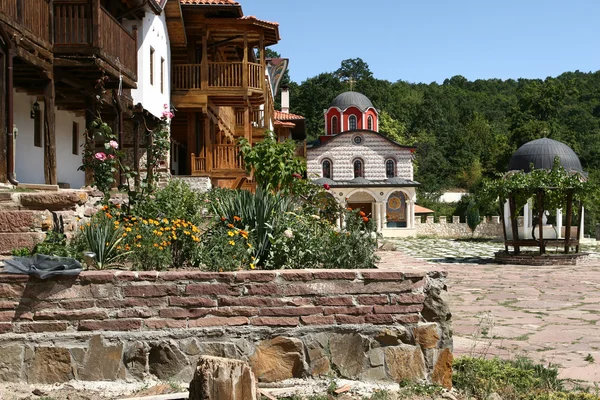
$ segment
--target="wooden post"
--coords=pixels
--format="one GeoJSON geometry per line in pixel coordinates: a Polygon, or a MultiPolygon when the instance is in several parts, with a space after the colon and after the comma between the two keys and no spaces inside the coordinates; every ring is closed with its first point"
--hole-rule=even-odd
{"type": "Polygon", "coordinates": [[[244,44],[243,65],[243,74],[242,72],[243,80],[242,85],[245,92],[248,88],[249,81],[249,77],[248,53],[249,49],[248,48],[248,39],[247,32],[245,32],[244,35],[244,44]]]}
{"type": "Polygon", "coordinates": [[[203,117],[203,126],[205,141],[206,156],[205,159],[205,168],[206,172],[211,172],[215,161],[214,158],[213,148],[212,146],[213,144],[211,130],[210,118],[205,114],[203,117]]]}
{"type": "Polygon", "coordinates": [[[5,183],[8,179],[7,170],[8,166],[7,161],[7,134],[6,130],[7,128],[7,116],[6,111],[8,94],[6,88],[6,55],[0,47],[0,161],[0,182],[5,183]]]}
{"type": "Polygon", "coordinates": [[[583,202],[579,201],[578,223],[577,232],[577,238],[576,253],[579,253],[580,248],[581,234],[582,234],[581,229],[584,215],[583,214],[583,202]]]}
{"type": "Polygon", "coordinates": [[[567,193],[567,209],[565,233],[565,254],[568,254],[570,250],[571,226],[572,226],[572,209],[573,195],[573,191],[569,190],[567,193]]]}
{"type": "Polygon", "coordinates": [[[93,0],[92,3],[92,27],[91,25],[92,31],[92,43],[93,47],[100,48],[100,31],[99,20],[101,8],[100,4],[100,0],[93,0]]]}
{"type": "Polygon", "coordinates": [[[194,175],[195,169],[195,153],[192,152],[191,154],[190,163],[190,167],[191,175],[194,175]]]}
{"type": "Polygon", "coordinates": [[[520,254],[520,246],[515,243],[519,240],[518,227],[518,220],[516,214],[516,205],[514,197],[511,195],[509,197],[510,217],[512,229],[513,239],[513,246],[515,254],[520,254]]]}
{"type": "MultiPolygon", "coordinates": [[[[96,105],[94,97],[90,96],[91,97],[86,97],[86,110],[85,114],[86,118],[86,132],[88,132],[92,124],[96,118],[96,105]]],[[[86,136],[86,140],[85,148],[90,149],[95,150],[95,138],[89,132],[86,136]],[[87,137],[89,135],[89,140],[87,137]]],[[[85,170],[85,181],[86,185],[91,185],[93,182],[93,171],[89,168],[85,170]]]]}
{"type": "Polygon", "coordinates": [[[250,108],[251,107],[247,106],[244,109],[244,118],[245,136],[246,138],[249,142],[251,144],[253,143],[252,132],[251,116],[250,112],[250,108]]]}
{"type": "Polygon", "coordinates": [[[153,191],[156,187],[153,182],[154,178],[154,170],[153,170],[155,162],[154,158],[152,154],[153,142],[153,132],[151,131],[146,134],[147,139],[146,148],[146,154],[147,162],[146,166],[147,180],[149,191],[153,191]]]}
{"type": "Polygon", "coordinates": [[[134,171],[136,172],[134,180],[135,184],[135,190],[139,192],[140,184],[140,175],[139,177],[140,172],[139,161],[140,163],[139,156],[139,136],[142,125],[143,119],[143,115],[140,113],[138,117],[135,119],[135,123],[133,135],[133,157],[134,171]]]}
{"type": "Polygon", "coordinates": [[[507,234],[505,220],[503,199],[499,199],[500,211],[500,216],[503,228],[504,241],[506,254],[508,254],[509,250],[507,242],[507,234]]]}
{"type": "Polygon", "coordinates": [[[44,171],[44,175],[46,184],[55,185],[57,184],[57,168],[56,145],[56,131],[55,108],[55,91],[54,80],[50,79],[46,83],[44,90],[44,171]]]}
{"type": "Polygon", "coordinates": [[[204,91],[208,89],[208,80],[209,76],[208,65],[208,43],[207,45],[208,39],[208,32],[204,31],[202,37],[202,49],[201,72],[201,87],[204,91]]]}
{"type": "Polygon", "coordinates": [[[545,249],[543,233],[543,219],[544,213],[543,198],[544,192],[540,190],[537,194],[538,211],[539,225],[539,241],[540,255],[545,254],[545,249]]]}

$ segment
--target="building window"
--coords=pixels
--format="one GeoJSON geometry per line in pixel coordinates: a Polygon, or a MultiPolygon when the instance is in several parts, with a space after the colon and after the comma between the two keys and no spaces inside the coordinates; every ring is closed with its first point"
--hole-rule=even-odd
{"type": "Polygon", "coordinates": [[[42,147],[42,137],[43,129],[41,117],[41,111],[39,110],[34,110],[34,146],[37,147],[42,147]]]}
{"type": "Polygon", "coordinates": [[[373,120],[372,116],[368,116],[368,130],[373,130],[373,120]]]}
{"type": "Polygon", "coordinates": [[[338,133],[338,120],[337,116],[333,116],[331,120],[331,134],[334,135],[338,133]]]}
{"type": "Polygon", "coordinates": [[[390,159],[388,159],[385,164],[386,172],[386,176],[387,178],[391,178],[395,177],[395,164],[394,160],[390,159]]]}
{"type": "Polygon", "coordinates": [[[356,130],[357,128],[357,119],[355,115],[350,115],[349,120],[349,130],[356,130]]]}
{"type": "Polygon", "coordinates": [[[77,155],[78,155],[79,145],[79,125],[77,122],[73,122],[72,127],[72,154],[77,155]]]}
{"type": "Polygon", "coordinates": [[[150,71],[150,84],[153,85],[154,83],[154,63],[155,51],[151,46],[150,48],[150,63],[149,67],[150,71]]]}
{"type": "Polygon", "coordinates": [[[323,178],[333,179],[332,178],[332,164],[330,160],[324,160],[322,164],[322,172],[323,178]]]}
{"type": "Polygon", "coordinates": [[[165,69],[165,59],[161,57],[160,74],[160,81],[161,93],[164,94],[164,85],[165,79],[164,81],[165,69]]]}
{"type": "Polygon", "coordinates": [[[358,159],[356,160],[355,160],[353,164],[354,172],[354,178],[364,177],[364,165],[362,160],[358,159]]]}

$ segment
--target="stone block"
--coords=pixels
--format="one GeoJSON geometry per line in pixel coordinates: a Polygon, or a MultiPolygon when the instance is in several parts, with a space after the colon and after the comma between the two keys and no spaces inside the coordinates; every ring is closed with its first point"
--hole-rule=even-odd
{"type": "Polygon", "coordinates": [[[0,232],[28,232],[32,230],[34,226],[34,211],[0,211],[0,232]]]}
{"type": "Polygon", "coordinates": [[[50,384],[67,382],[75,377],[71,357],[69,350],[65,348],[49,347],[36,347],[32,363],[28,369],[27,374],[28,382],[33,383],[50,384]]]}
{"type": "Polygon", "coordinates": [[[129,344],[126,349],[123,356],[123,362],[125,366],[128,373],[138,379],[143,379],[145,373],[147,369],[147,349],[144,343],[138,341],[133,343],[129,344]]]}
{"type": "Polygon", "coordinates": [[[426,373],[425,364],[422,352],[418,346],[402,345],[394,347],[386,347],[384,351],[387,367],[390,375],[394,381],[399,382],[405,380],[416,381],[414,380],[426,379],[426,373]]]}
{"type": "Polygon", "coordinates": [[[190,384],[189,393],[189,400],[257,400],[257,395],[256,380],[248,364],[242,361],[208,356],[202,356],[199,360],[192,380],[190,384]]]}
{"type": "Polygon", "coordinates": [[[26,233],[0,233],[0,255],[10,255],[12,250],[26,248],[32,250],[36,244],[40,243],[45,239],[45,234],[41,233],[30,232],[26,233]]]}
{"type": "Polygon", "coordinates": [[[58,211],[63,210],[75,209],[77,205],[83,205],[88,199],[87,194],[83,192],[65,191],[59,192],[22,193],[19,197],[22,206],[31,209],[58,211]]]}
{"type": "Polygon", "coordinates": [[[369,353],[369,361],[371,366],[374,367],[383,366],[384,364],[384,354],[382,349],[380,348],[374,348],[376,349],[372,349],[369,353]]]}
{"type": "Polygon", "coordinates": [[[330,372],[330,364],[328,351],[329,345],[329,338],[327,334],[319,334],[309,335],[303,338],[307,351],[307,357],[309,365],[310,376],[315,377],[328,375],[330,372]]]}
{"type": "Polygon", "coordinates": [[[380,367],[370,368],[363,372],[360,376],[360,381],[373,382],[382,381],[386,381],[390,380],[389,376],[387,375],[386,370],[384,366],[378,366],[380,367]]]}
{"type": "Polygon", "coordinates": [[[450,349],[446,348],[446,349],[441,350],[437,358],[432,374],[431,378],[433,383],[440,385],[449,390],[453,389],[452,388],[452,373],[453,355],[450,349]]]}
{"type": "Polygon", "coordinates": [[[414,328],[413,332],[416,342],[424,349],[431,349],[437,347],[440,339],[440,335],[438,329],[438,323],[429,323],[420,325],[414,328]]]}
{"type": "Polygon", "coordinates": [[[24,354],[25,350],[23,346],[15,344],[16,345],[11,345],[0,347],[0,354],[3,354],[0,358],[0,382],[17,382],[22,380],[22,368],[24,360],[24,354]]]}
{"type": "Polygon", "coordinates": [[[368,364],[368,358],[366,353],[369,349],[369,343],[367,339],[358,334],[350,333],[352,334],[331,334],[330,343],[331,361],[333,365],[339,372],[341,377],[349,379],[358,379],[361,374],[368,364]]]}
{"type": "Polygon", "coordinates": [[[256,347],[255,352],[250,358],[250,364],[253,372],[259,381],[264,382],[274,382],[292,378],[300,378],[305,374],[304,357],[304,347],[302,341],[294,338],[276,337],[276,338],[260,342],[256,347]]]}
{"type": "Polygon", "coordinates": [[[80,379],[88,381],[112,381],[125,378],[125,368],[122,363],[123,349],[123,343],[111,344],[105,343],[100,335],[96,335],[91,338],[88,344],[88,349],[86,353],[85,361],[78,374],[80,379]]]}
{"type": "Polygon", "coordinates": [[[179,349],[175,344],[163,341],[158,343],[151,344],[148,358],[149,366],[149,372],[162,380],[168,380],[178,375],[188,364],[187,358],[179,349]]]}

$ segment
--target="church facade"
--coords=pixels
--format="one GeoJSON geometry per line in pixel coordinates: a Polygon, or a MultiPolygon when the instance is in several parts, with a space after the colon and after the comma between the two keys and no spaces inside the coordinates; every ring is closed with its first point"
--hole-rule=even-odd
{"type": "Polygon", "coordinates": [[[326,134],[307,147],[307,166],[308,178],[321,185],[330,188],[330,194],[343,206],[361,210],[375,220],[379,231],[386,237],[404,237],[416,235],[415,222],[416,187],[420,184],[413,180],[413,154],[415,149],[392,141],[378,132],[379,128],[378,113],[366,96],[356,92],[346,92],[335,98],[328,109],[324,112],[326,134]]]}

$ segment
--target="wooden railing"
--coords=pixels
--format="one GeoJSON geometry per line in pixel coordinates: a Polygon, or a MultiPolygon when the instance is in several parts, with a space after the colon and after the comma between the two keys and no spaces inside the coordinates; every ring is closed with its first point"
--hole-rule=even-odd
{"type": "Polygon", "coordinates": [[[16,21],[38,38],[40,38],[47,42],[50,42],[50,8],[48,0],[0,0],[0,11],[16,21]]]}
{"type": "Polygon", "coordinates": [[[56,2],[54,8],[54,43],[58,45],[71,45],[92,44],[92,20],[91,5],[86,1],[82,2],[74,2],[64,3],[56,2]]]}
{"type": "Polygon", "coordinates": [[[236,144],[229,144],[225,145],[212,145],[213,152],[212,156],[213,160],[213,169],[224,170],[238,170],[243,168],[243,166],[239,149],[236,144]]]}
{"type": "Polygon", "coordinates": [[[195,173],[201,172],[205,172],[206,170],[206,158],[202,157],[195,157],[195,153],[191,153],[191,162],[192,176],[195,173]]]}
{"type": "Polygon", "coordinates": [[[207,68],[206,75],[207,79],[206,84],[209,88],[236,88],[243,89],[246,83],[247,87],[253,89],[262,89],[265,85],[264,69],[261,64],[247,63],[244,69],[244,62],[208,62],[204,67],[203,64],[184,64],[174,65],[173,74],[174,89],[184,90],[191,89],[207,89],[202,86],[202,67],[207,68]]]}
{"type": "MultiPolygon", "coordinates": [[[[135,36],[130,33],[107,11],[101,6],[97,8],[97,13],[93,13],[92,0],[54,0],[54,37],[55,51],[60,51],[70,46],[90,45],[101,50],[117,68],[122,67],[132,74],[137,74],[137,41],[135,36]]],[[[46,1],[44,0],[30,0],[34,1],[46,1]]]]}
{"type": "Polygon", "coordinates": [[[200,64],[181,64],[179,65],[174,65],[173,72],[173,85],[175,90],[188,89],[201,89],[201,68],[200,64]]]}
{"type": "Polygon", "coordinates": [[[99,24],[99,39],[98,46],[102,49],[110,56],[117,59],[127,70],[137,73],[137,49],[136,38],[121,26],[119,22],[102,7],[100,7],[99,24]]]}
{"type": "MultiPolygon", "coordinates": [[[[253,127],[258,128],[267,128],[267,122],[265,118],[265,110],[252,110],[250,113],[250,122],[253,127]]],[[[236,116],[235,120],[236,124],[236,127],[244,127],[244,109],[236,109],[236,116]]]]}

